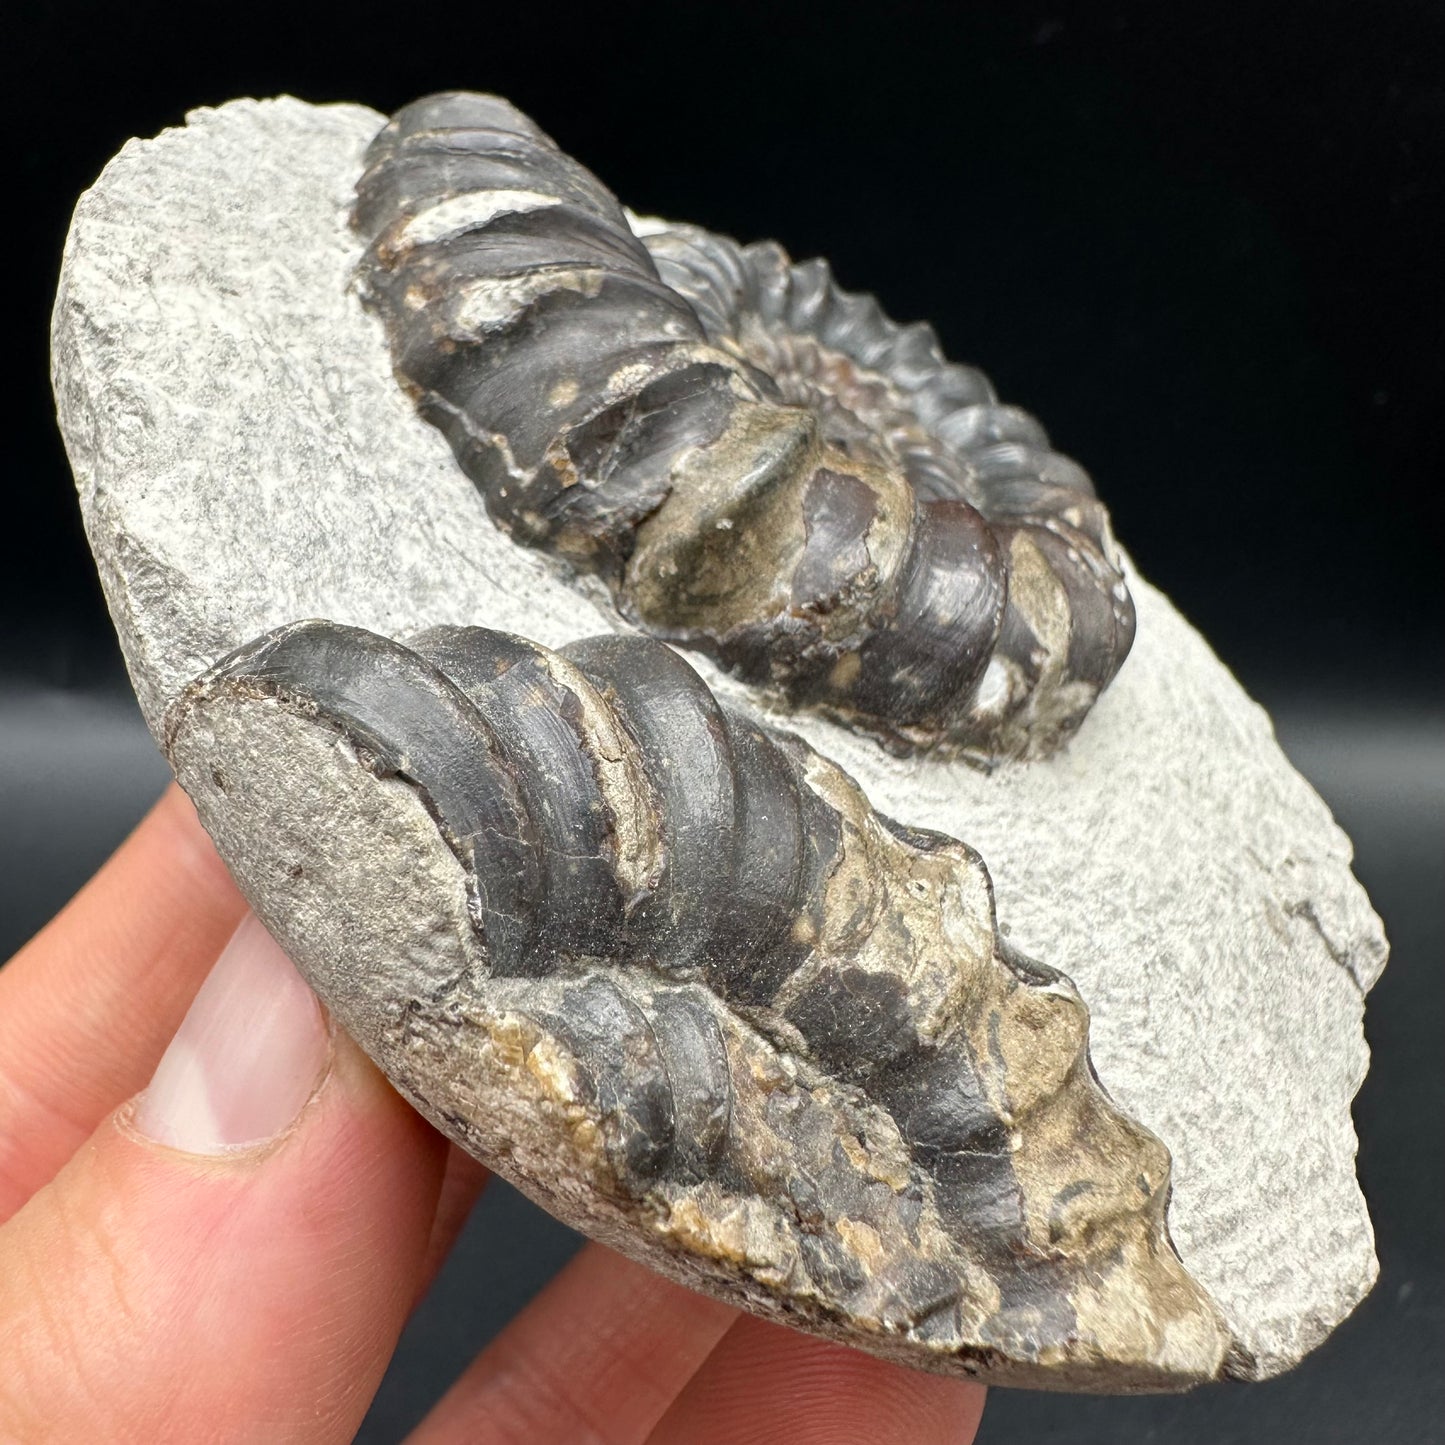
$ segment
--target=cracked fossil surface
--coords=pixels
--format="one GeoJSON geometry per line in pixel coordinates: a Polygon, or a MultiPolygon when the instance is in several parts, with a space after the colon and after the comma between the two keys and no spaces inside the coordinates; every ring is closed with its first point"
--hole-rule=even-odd
{"type": "MultiPolygon", "coordinates": [[[[1190,628],[1117,552],[1139,622],[1133,649],[1066,748],[983,772],[945,754],[893,755],[862,733],[632,632],[611,578],[587,576],[500,531],[444,441],[395,382],[384,323],[363,304],[367,254],[350,212],[383,118],[359,107],[237,101],[120,153],[76,209],[53,325],[56,401],[98,567],[143,710],[252,904],[344,1023],[426,1115],[570,1223],[732,1303],[913,1363],[1037,1387],[1138,1391],[1279,1372],[1320,1341],[1368,1289],[1376,1272],[1368,1217],[1354,1179],[1349,1103],[1363,1076],[1362,999],[1386,958],[1380,925],[1349,871],[1349,843],[1276,747],[1266,720],[1190,628]]],[[[953,454],[894,448],[920,495],[953,454]]],[[[687,229],[637,222],[643,238],[682,237],[687,229]]]]}

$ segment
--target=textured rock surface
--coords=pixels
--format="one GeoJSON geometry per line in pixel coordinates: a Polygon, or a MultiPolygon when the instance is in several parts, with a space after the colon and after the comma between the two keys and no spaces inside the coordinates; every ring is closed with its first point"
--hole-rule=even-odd
{"type": "MultiPolygon", "coordinates": [[[[391,376],[384,339],[351,290],[358,250],[345,221],[363,150],[382,118],[359,107],[312,108],[290,100],[200,111],[186,129],[127,146],[81,203],[68,244],[55,320],[55,378],[61,421],[106,591],[141,703],[154,730],[180,688],[224,653],[280,623],[322,615],[397,637],[445,621],[512,629],[552,646],[617,626],[607,605],[593,606],[543,560],[498,534],[439,436],[416,417],[391,376]]],[[[1059,757],[982,776],[960,765],[898,760],[818,719],[788,721],[860,782],[876,807],[910,824],[960,836],[984,855],[995,881],[1001,926],[1015,946],[1069,973],[1092,1010],[1092,1058],[1114,1099],[1166,1142],[1175,1160],[1170,1230],[1187,1268],[1213,1295],[1235,1335],[1234,1368],[1243,1375],[1278,1372],[1323,1338],[1370,1286],[1376,1269],[1368,1217],[1356,1184],[1349,1104],[1366,1070],[1362,1003],[1387,954],[1379,922],[1349,871],[1350,845],[1275,745],[1268,721],[1163,597],[1135,576],[1140,629],[1134,652],[1078,737],[1059,757]]],[[[713,675],[718,692],[743,710],[753,705],[740,688],[713,675]]]]}

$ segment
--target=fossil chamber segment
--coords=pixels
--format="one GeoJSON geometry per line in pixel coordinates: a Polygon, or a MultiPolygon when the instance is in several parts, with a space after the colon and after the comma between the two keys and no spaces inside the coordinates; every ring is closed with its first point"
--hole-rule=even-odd
{"type": "Polygon", "coordinates": [[[744,678],[826,711],[905,749],[942,744],[980,758],[1044,755],[1074,731],[1121,664],[1132,642],[1135,616],[1105,512],[1084,470],[1054,451],[1036,419],[999,401],[981,371],[947,362],[929,326],[893,324],[870,297],[841,291],[822,260],[795,264],[772,242],[744,246],[694,227],[631,220],[608,190],[511,105],[495,97],[457,93],[429,97],[400,111],[370,145],[352,222],[367,244],[361,270],[363,296],[385,323],[396,373],[425,417],[442,430],[496,522],[516,538],[605,578],[622,613],[650,632],[707,652],[744,678]]]}
{"type": "Polygon", "coordinates": [[[990,878],[976,852],[944,835],[909,830],[874,812],[853,780],[804,744],[726,709],[678,654],[657,640],[607,635],[551,651],[517,637],[476,627],[435,627],[403,646],[360,628],[314,621],[281,628],[240,649],[183,692],[167,716],[167,752],[252,904],[344,1024],[431,1120],[570,1224],[734,1305],[916,1365],[1042,1388],[1179,1390],[1219,1374],[1228,1338],[1212,1303],[1180,1263],[1167,1234],[1170,1157],[1159,1140],[1109,1103],[1088,1062],[1086,1008],[1066,976],[1015,954],[997,935],[990,878]]]}

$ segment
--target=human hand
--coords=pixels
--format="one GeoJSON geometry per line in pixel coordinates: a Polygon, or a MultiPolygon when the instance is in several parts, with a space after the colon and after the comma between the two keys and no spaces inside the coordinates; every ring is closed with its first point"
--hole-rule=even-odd
{"type": "MultiPolygon", "coordinates": [[[[22,1441],[346,1441],[356,1432],[408,1316],[463,1222],[486,1173],[414,1114],[345,1035],[333,1029],[283,954],[245,907],[184,797],[173,787],[87,887],[0,972],[0,1437],[22,1441]]],[[[985,1394],[979,1385],[909,1371],[746,1316],[681,1288],[597,1245],[589,1245],[466,1371],[411,1437],[419,1445],[459,1442],[633,1442],[964,1445],[974,1437],[985,1394]]]]}

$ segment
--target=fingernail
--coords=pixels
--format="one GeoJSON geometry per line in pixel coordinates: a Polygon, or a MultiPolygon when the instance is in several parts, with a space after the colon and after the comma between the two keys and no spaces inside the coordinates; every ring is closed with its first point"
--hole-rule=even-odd
{"type": "Polygon", "coordinates": [[[249,913],[223,950],[161,1060],[130,1121],[136,1131],[160,1143],[196,1154],[218,1154],[267,1142],[290,1128],[319,1084],[330,1057],[330,1032],[313,993],[256,917],[249,913]]]}

